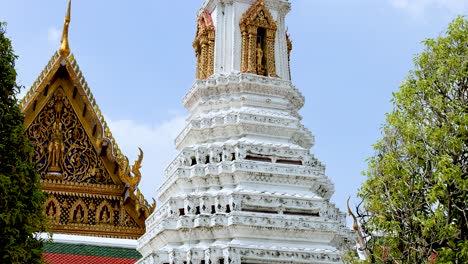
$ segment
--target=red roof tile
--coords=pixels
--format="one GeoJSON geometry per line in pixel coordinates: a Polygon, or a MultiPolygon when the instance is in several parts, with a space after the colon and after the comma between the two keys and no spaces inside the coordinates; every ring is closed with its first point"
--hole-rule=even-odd
{"type": "Polygon", "coordinates": [[[75,255],[65,254],[49,253],[45,253],[44,256],[46,263],[53,264],[76,264],[108,264],[106,263],[115,264],[134,264],[138,260],[132,259],[121,258],[105,257],[95,256],[75,255]]]}

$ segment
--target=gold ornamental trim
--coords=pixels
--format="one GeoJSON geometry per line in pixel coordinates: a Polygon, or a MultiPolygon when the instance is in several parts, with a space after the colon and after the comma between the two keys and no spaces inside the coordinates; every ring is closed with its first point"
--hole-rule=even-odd
{"type": "Polygon", "coordinates": [[[197,20],[197,30],[193,46],[195,50],[197,64],[196,69],[196,79],[206,79],[211,76],[214,72],[214,59],[215,37],[215,29],[213,21],[210,13],[204,9],[202,9],[199,14],[197,20]]]}
{"type": "Polygon", "coordinates": [[[293,47],[292,41],[289,34],[287,32],[286,34],[286,38],[288,54],[288,65],[289,77],[291,80],[291,54],[293,47]]]}
{"type": "Polygon", "coordinates": [[[20,102],[20,109],[24,112],[28,108],[29,104],[33,102],[33,98],[35,98],[37,93],[43,89],[44,84],[48,82],[52,77],[51,75],[54,74],[60,65],[58,62],[61,57],[58,52],[55,52],[41,73],[37,78],[24,97],[20,102]]]}
{"type": "Polygon", "coordinates": [[[65,184],[60,182],[59,181],[55,182],[51,180],[41,180],[42,188],[45,191],[49,193],[64,194],[76,196],[99,197],[111,198],[116,199],[122,199],[122,195],[124,192],[124,188],[116,185],[106,185],[108,186],[100,185],[93,185],[89,184],[77,183],[70,182],[65,184]]]}
{"type": "Polygon", "coordinates": [[[78,235],[89,236],[102,237],[113,238],[134,239],[138,239],[144,234],[145,230],[144,228],[130,227],[119,227],[108,225],[93,225],[95,226],[85,224],[73,223],[65,225],[53,223],[49,223],[49,228],[56,233],[73,234],[78,235]]]}

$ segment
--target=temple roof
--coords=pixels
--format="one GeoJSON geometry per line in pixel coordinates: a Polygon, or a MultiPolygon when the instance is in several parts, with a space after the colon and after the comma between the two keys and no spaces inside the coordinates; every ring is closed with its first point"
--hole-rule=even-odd
{"type": "MultiPolygon", "coordinates": [[[[26,113],[32,107],[36,107],[41,93],[45,92],[45,89],[49,89],[50,85],[55,79],[57,73],[60,67],[64,66],[75,84],[75,88],[81,88],[81,96],[86,103],[91,107],[87,110],[92,110],[96,117],[96,120],[100,126],[103,133],[102,138],[110,143],[112,147],[110,149],[115,160],[126,164],[126,158],[122,153],[106,122],[104,117],[83,75],[73,54],[65,58],[64,59],[57,50],[51,58],[39,76],[30,88],[25,96],[20,103],[20,107],[23,113],[26,113]]],[[[26,116],[27,119],[35,116],[26,116]]]]}
{"type": "Polygon", "coordinates": [[[134,264],[141,256],[135,248],[125,248],[114,246],[103,246],[82,244],[66,243],[56,243],[48,242],[44,244],[44,257],[47,263],[54,264],[84,263],[91,264],[113,263],[118,264],[134,264]]]}
{"type": "Polygon", "coordinates": [[[68,26],[70,22],[71,1],[70,0],[64,26],[64,31],[60,48],[53,56],[21,102],[20,106],[25,116],[26,133],[34,147],[34,160],[39,172],[43,189],[47,194],[46,214],[49,219],[50,231],[55,233],[78,234],[96,236],[131,238],[138,238],[145,231],[145,220],[155,208],[155,202],[149,204],[138,188],[141,177],[140,169],[144,153],[140,150],[140,154],[134,165],[130,166],[128,159],[120,150],[88,85],[69,47],[68,40],[68,26]]]}

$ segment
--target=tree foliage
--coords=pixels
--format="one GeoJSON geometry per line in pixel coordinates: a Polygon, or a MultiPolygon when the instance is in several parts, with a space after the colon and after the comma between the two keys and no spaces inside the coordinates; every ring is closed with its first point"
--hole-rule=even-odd
{"type": "Polygon", "coordinates": [[[394,108],[388,115],[382,129],[383,138],[375,144],[375,154],[368,161],[367,179],[360,190],[359,195],[363,202],[357,208],[360,227],[357,234],[364,237],[365,245],[361,245],[368,257],[366,261],[376,263],[468,263],[468,20],[464,17],[460,16],[449,25],[445,35],[424,41],[425,50],[414,59],[415,68],[401,85],[399,91],[394,93],[392,101],[394,108]]]}
{"type": "Polygon", "coordinates": [[[45,218],[43,212],[44,195],[40,189],[39,178],[38,174],[31,159],[32,155],[32,148],[24,133],[23,118],[16,96],[20,88],[16,83],[15,61],[17,57],[14,53],[10,41],[5,35],[5,24],[0,22],[0,239],[0,263],[42,263],[42,241],[34,235],[44,230],[45,218]]]}

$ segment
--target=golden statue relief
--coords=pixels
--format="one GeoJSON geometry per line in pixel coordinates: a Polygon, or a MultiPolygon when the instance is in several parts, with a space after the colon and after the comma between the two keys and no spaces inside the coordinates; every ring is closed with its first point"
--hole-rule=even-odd
{"type": "Polygon", "coordinates": [[[64,91],[60,87],[45,106],[38,114],[35,119],[27,129],[26,133],[34,147],[34,160],[42,178],[88,183],[105,184],[111,184],[112,180],[109,174],[80,121],[64,91]]]}
{"type": "Polygon", "coordinates": [[[48,172],[53,175],[56,174],[60,174],[62,170],[61,165],[61,161],[65,150],[65,146],[63,140],[63,132],[61,120],[64,104],[63,106],[64,100],[62,91],[58,91],[55,96],[55,102],[53,106],[55,114],[55,120],[51,128],[51,138],[49,142],[48,149],[50,166],[48,172]]]}
{"type": "Polygon", "coordinates": [[[62,171],[61,166],[61,161],[64,154],[65,148],[65,146],[63,142],[62,125],[60,121],[56,121],[53,123],[52,130],[52,134],[51,139],[48,146],[49,158],[50,166],[48,172],[55,173],[59,173],[62,171]]]}
{"type": "Polygon", "coordinates": [[[49,207],[47,211],[47,217],[51,220],[55,219],[55,208],[54,208],[55,206],[53,202],[50,202],[49,205],[49,207]]]}
{"type": "Polygon", "coordinates": [[[82,205],[78,205],[78,206],[74,214],[74,216],[73,220],[78,223],[80,223],[84,222],[84,212],[81,206],[82,205]]]}
{"type": "Polygon", "coordinates": [[[261,44],[259,41],[257,44],[257,50],[256,48],[257,56],[257,74],[262,75],[263,75],[263,58],[264,52],[261,46],[261,44]]]}
{"type": "Polygon", "coordinates": [[[102,211],[101,214],[100,221],[101,223],[105,223],[107,224],[111,222],[110,214],[109,210],[107,206],[105,206],[102,211]]]}
{"type": "Polygon", "coordinates": [[[263,11],[264,10],[261,10],[258,15],[256,19],[256,22],[261,25],[268,25],[268,22],[263,11]]]}

